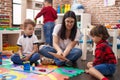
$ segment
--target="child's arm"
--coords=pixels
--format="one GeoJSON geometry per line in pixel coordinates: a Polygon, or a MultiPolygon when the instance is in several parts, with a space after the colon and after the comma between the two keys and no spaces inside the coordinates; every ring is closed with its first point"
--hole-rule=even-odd
{"type": "Polygon", "coordinates": [[[33,45],[33,49],[31,53],[32,56],[35,52],[38,52],[38,44],[37,43],[33,45]]]}
{"type": "Polygon", "coordinates": [[[18,53],[21,59],[22,59],[22,47],[19,46],[19,48],[18,53]]]}

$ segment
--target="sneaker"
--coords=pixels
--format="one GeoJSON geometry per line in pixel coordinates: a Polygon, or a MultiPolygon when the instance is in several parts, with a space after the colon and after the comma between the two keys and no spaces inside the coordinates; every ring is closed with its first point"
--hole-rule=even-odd
{"type": "Polygon", "coordinates": [[[39,64],[39,62],[35,62],[35,66],[38,66],[39,64]]]}
{"type": "Polygon", "coordinates": [[[73,66],[73,65],[72,61],[68,60],[70,61],[66,61],[65,64],[67,66],[73,66]]]}
{"type": "Polygon", "coordinates": [[[31,67],[34,63],[36,67],[37,66],[39,65],[39,62],[34,62],[36,63],[30,62],[31,67]]]}
{"type": "Polygon", "coordinates": [[[46,57],[42,57],[41,62],[41,64],[46,65],[50,65],[55,64],[53,59],[52,59],[46,57]]]}

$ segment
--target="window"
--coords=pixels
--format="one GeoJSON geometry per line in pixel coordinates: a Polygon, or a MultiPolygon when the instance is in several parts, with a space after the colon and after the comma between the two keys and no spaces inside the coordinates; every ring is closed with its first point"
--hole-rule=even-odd
{"type": "Polygon", "coordinates": [[[12,9],[13,13],[13,19],[12,17],[13,21],[13,25],[15,25],[16,26],[21,24],[21,0],[13,0],[13,11],[12,9]]]}
{"type": "MultiPolygon", "coordinates": [[[[12,17],[13,21],[12,19],[13,23],[13,26],[19,26],[21,23],[21,9],[22,3],[21,5],[22,1],[23,0],[12,0],[13,2],[13,11],[12,9],[13,13],[12,11],[13,15],[13,19],[12,17]]],[[[26,14],[26,18],[28,18],[34,20],[34,18],[40,10],[28,9],[26,9],[26,13],[23,14],[26,14]]],[[[34,0],[37,1],[43,2],[45,0],[34,0]]],[[[42,18],[38,19],[37,23],[38,22],[39,23],[41,19],[42,18]]],[[[27,0],[27,1],[28,1],[29,0],[27,0]]]]}

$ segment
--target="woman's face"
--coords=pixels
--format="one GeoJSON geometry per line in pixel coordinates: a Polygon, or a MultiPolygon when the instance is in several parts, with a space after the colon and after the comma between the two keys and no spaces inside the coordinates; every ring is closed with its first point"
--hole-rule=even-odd
{"type": "Polygon", "coordinates": [[[75,22],[74,18],[70,17],[69,17],[65,19],[65,25],[67,30],[71,30],[73,27],[75,22]]]}

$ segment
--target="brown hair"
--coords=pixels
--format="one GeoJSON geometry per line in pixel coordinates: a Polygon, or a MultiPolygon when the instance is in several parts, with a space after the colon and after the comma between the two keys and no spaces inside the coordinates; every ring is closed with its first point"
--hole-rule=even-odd
{"type": "Polygon", "coordinates": [[[26,19],[23,24],[24,28],[26,28],[28,24],[31,24],[34,28],[36,26],[35,22],[30,19],[26,19]]]}
{"type": "Polygon", "coordinates": [[[105,26],[101,25],[97,25],[97,26],[91,29],[90,34],[92,36],[96,36],[101,37],[102,35],[102,39],[105,40],[109,38],[109,34],[105,26]]]}
{"type": "Polygon", "coordinates": [[[45,0],[45,2],[47,2],[51,4],[52,4],[53,0],[45,0]]]}

